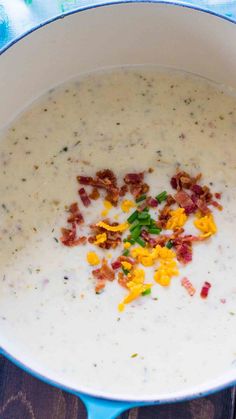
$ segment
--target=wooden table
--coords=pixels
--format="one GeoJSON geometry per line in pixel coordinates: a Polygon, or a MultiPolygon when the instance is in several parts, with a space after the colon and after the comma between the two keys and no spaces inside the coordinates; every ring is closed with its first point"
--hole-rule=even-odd
{"type": "MultiPolygon", "coordinates": [[[[78,398],[67,393],[54,388],[32,377],[15,366],[4,358],[0,356],[0,419],[86,419],[86,412],[84,407],[78,398]]],[[[222,391],[216,394],[196,400],[184,403],[136,409],[130,411],[123,414],[119,419],[236,419],[235,403],[236,399],[236,386],[235,388],[222,391]]]]}

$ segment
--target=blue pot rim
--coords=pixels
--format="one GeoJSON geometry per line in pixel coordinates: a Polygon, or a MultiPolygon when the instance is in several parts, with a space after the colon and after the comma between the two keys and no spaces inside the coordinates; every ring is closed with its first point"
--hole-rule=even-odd
{"type": "Polygon", "coordinates": [[[118,5],[123,4],[160,4],[168,6],[174,6],[181,7],[194,10],[199,12],[203,12],[214,16],[227,21],[234,24],[236,23],[236,19],[231,16],[223,11],[221,13],[212,9],[215,5],[211,5],[212,8],[208,8],[206,4],[205,7],[182,1],[164,0],[113,0],[108,1],[101,1],[93,4],[83,5],[61,13],[44,20],[44,21],[35,25],[10,41],[0,49],[0,55],[6,51],[15,44],[21,40],[35,31],[47,25],[65,17],[84,11],[90,10],[106,6],[118,5]]]}
{"type": "MultiPolygon", "coordinates": [[[[150,398],[129,398],[121,397],[117,398],[113,395],[105,395],[101,392],[93,392],[82,390],[77,390],[69,386],[63,384],[37,372],[36,370],[32,369],[8,352],[2,347],[0,347],[0,355],[2,355],[17,366],[27,373],[40,380],[59,389],[63,390],[82,398],[82,400],[86,402],[86,397],[92,397],[102,402],[111,401],[127,404],[127,408],[138,406],[156,405],[169,403],[184,402],[194,399],[211,395],[212,394],[226,389],[236,385],[236,379],[228,380],[220,384],[214,385],[209,389],[201,391],[191,391],[184,395],[178,394],[166,397],[160,397],[160,399],[150,398]]],[[[1,55],[21,40],[35,31],[47,25],[65,17],[81,12],[94,9],[101,7],[124,4],[160,4],[168,6],[175,6],[190,9],[208,14],[227,21],[230,23],[236,24],[236,20],[229,15],[215,11],[207,7],[204,7],[193,4],[180,1],[164,0],[116,0],[112,1],[100,2],[88,5],[79,6],[65,12],[60,13],[47,19],[40,23],[33,26],[29,29],[18,36],[14,38],[0,49],[0,55],[1,55]]],[[[214,5],[209,6],[214,7],[214,5]]]]}

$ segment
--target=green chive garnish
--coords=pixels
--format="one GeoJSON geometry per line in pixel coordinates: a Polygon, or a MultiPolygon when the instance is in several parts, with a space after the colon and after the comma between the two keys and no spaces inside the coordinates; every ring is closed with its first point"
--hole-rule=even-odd
{"type": "Polygon", "coordinates": [[[136,198],[135,202],[136,200],[136,204],[137,203],[141,202],[146,199],[146,194],[144,194],[142,195],[137,198],[136,198]]]}
{"type": "Polygon", "coordinates": [[[137,210],[135,211],[129,216],[127,220],[129,224],[131,224],[135,221],[138,216],[139,212],[137,210]]]}
{"type": "Polygon", "coordinates": [[[157,201],[160,203],[166,200],[167,198],[167,193],[168,192],[164,191],[162,192],[156,196],[157,201]]]}
{"type": "Polygon", "coordinates": [[[135,244],[135,239],[134,239],[132,237],[128,240],[132,245],[135,244]]]}
{"type": "Polygon", "coordinates": [[[170,249],[173,247],[173,243],[170,239],[166,244],[166,246],[169,250],[170,249]]]}
{"type": "Polygon", "coordinates": [[[126,276],[127,274],[128,276],[129,270],[125,269],[122,265],[122,270],[126,276]]]}
{"type": "Polygon", "coordinates": [[[127,248],[125,251],[124,249],[123,256],[128,256],[129,255],[129,251],[127,248]]]}
{"type": "Polygon", "coordinates": [[[161,229],[152,227],[148,229],[148,232],[151,234],[156,234],[156,235],[160,234],[161,230],[161,229]]]}
{"type": "Polygon", "coordinates": [[[150,226],[151,222],[151,221],[148,217],[147,219],[141,220],[139,220],[139,225],[142,226],[150,226]]]}
{"type": "Polygon", "coordinates": [[[143,292],[142,291],[142,296],[150,295],[151,293],[151,288],[148,289],[143,292]]]}
{"type": "Polygon", "coordinates": [[[148,218],[150,218],[150,216],[147,211],[143,211],[139,213],[138,214],[138,219],[141,220],[148,218]]]}
{"type": "Polygon", "coordinates": [[[141,227],[140,226],[136,226],[138,227],[135,227],[131,234],[131,238],[135,240],[136,242],[136,240],[140,235],[141,231],[141,227]]]}
{"type": "Polygon", "coordinates": [[[139,220],[136,219],[132,224],[130,227],[130,231],[133,231],[139,224],[139,220]]]}
{"type": "Polygon", "coordinates": [[[136,239],[136,244],[137,242],[140,246],[145,247],[146,247],[146,242],[142,239],[139,237],[136,239]]]}

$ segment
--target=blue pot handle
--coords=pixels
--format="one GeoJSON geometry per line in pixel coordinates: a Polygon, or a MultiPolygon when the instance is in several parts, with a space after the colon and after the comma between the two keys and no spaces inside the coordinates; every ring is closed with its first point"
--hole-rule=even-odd
{"type": "Polygon", "coordinates": [[[90,396],[78,393],[77,396],[82,400],[85,405],[87,410],[88,418],[86,419],[114,419],[116,418],[125,411],[132,408],[139,407],[144,405],[153,404],[153,403],[129,402],[117,401],[110,400],[92,397],[90,396]]]}
{"type": "MultiPolygon", "coordinates": [[[[64,16],[68,14],[76,12],[78,10],[89,8],[98,5],[106,4],[138,1],[142,2],[146,0],[52,0],[48,1],[42,0],[21,0],[13,6],[10,0],[0,0],[0,53],[30,32],[48,22],[64,16]]],[[[212,13],[236,22],[236,0],[148,0],[145,1],[149,1],[174,4],[194,8],[212,13]]]]}

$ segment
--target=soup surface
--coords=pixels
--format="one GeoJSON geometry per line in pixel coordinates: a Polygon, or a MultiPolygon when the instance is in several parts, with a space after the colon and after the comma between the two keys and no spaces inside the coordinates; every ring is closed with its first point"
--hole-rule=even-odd
{"type": "MultiPolygon", "coordinates": [[[[181,391],[213,380],[236,366],[236,270],[235,261],[236,237],[234,229],[236,218],[236,156],[235,152],[236,122],[236,100],[234,95],[197,77],[155,69],[132,68],[91,75],[51,91],[22,114],[2,135],[0,148],[0,341],[7,350],[41,373],[75,388],[102,393],[143,398],[149,396],[181,391]],[[172,194],[170,179],[178,167],[193,175],[202,173],[202,183],[211,185],[211,190],[222,194],[223,211],[213,210],[218,230],[214,236],[194,246],[192,262],[184,266],[179,264],[179,275],[173,278],[169,287],[153,286],[151,294],[127,304],[124,311],[118,312],[118,305],[127,293],[116,281],[107,283],[104,292],[96,295],[91,267],[86,260],[87,252],[92,250],[113,260],[116,252],[105,251],[89,243],[82,246],[66,247],[60,242],[61,228],[66,226],[66,207],[77,200],[87,225],[101,220],[103,200],[93,201],[87,209],[79,202],[77,175],[94,176],[97,170],[112,169],[116,174],[120,183],[126,173],[145,171],[145,178],[153,195],[165,190],[172,194]],[[197,290],[192,298],[181,285],[181,279],[187,276],[197,290]],[[211,282],[211,288],[207,299],[201,299],[200,292],[204,281],[211,282]]],[[[120,224],[128,218],[118,206],[112,209],[109,218],[115,215],[120,224]]]]}

